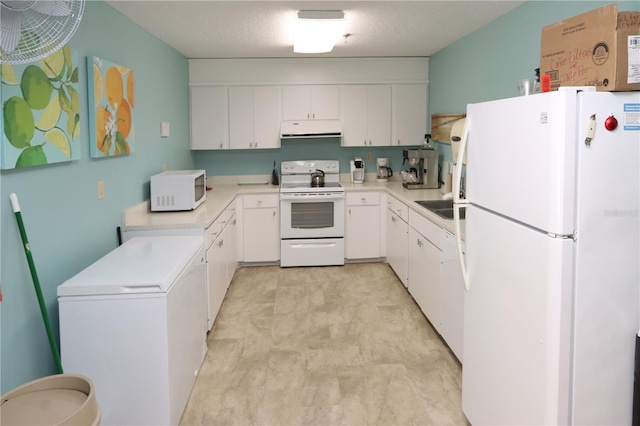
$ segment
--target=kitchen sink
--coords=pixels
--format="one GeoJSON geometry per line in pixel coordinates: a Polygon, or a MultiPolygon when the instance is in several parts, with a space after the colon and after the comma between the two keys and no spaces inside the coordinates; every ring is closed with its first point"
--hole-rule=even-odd
{"type": "MultiPolygon", "coordinates": [[[[453,200],[421,200],[415,202],[422,206],[444,218],[449,219],[453,219],[454,215],[453,208],[453,200]]],[[[465,209],[461,207],[460,212],[460,218],[465,220],[465,209]]]]}

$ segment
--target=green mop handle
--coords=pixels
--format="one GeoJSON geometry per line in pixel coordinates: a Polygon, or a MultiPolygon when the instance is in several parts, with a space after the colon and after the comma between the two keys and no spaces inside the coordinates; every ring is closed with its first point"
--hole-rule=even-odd
{"type": "Polygon", "coordinates": [[[21,215],[20,208],[16,194],[12,193],[10,196],[12,207],[17,221],[25,252],[39,304],[51,349],[57,369],[58,374],[63,374],[60,355],[51,327],[40,285],[35,266],[21,215]]]}

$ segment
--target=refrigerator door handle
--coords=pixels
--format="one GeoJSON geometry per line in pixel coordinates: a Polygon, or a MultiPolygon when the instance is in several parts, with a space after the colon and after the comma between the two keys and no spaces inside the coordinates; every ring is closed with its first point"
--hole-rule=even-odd
{"type": "Polygon", "coordinates": [[[458,259],[459,263],[462,274],[464,286],[466,291],[469,292],[470,289],[468,275],[464,259],[464,253],[462,248],[461,227],[460,214],[460,210],[463,206],[459,204],[454,204],[454,209],[453,207],[455,230],[456,244],[458,259]]]}
{"type": "Polygon", "coordinates": [[[454,203],[465,203],[466,199],[460,198],[461,190],[462,171],[462,167],[464,163],[464,156],[467,148],[467,144],[469,133],[469,128],[471,117],[467,116],[464,123],[458,154],[454,170],[453,183],[453,197],[454,203]]]}
{"type": "Polygon", "coordinates": [[[455,169],[454,170],[454,183],[453,194],[454,206],[453,210],[454,216],[454,221],[456,240],[456,246],[465,289],[468,293],[470,289],[469,285],[468,274],[464,260],[464,254],[462,248],[460,213],[460,209],[467,203],[467,199],[460,199],[461,190],[462,168],[464,155],[467,148],[467,142],[469,134],[469,126],[471,118],[468,114],[464,123],[461,140],[458,152],[458,156],[455,169]]]}

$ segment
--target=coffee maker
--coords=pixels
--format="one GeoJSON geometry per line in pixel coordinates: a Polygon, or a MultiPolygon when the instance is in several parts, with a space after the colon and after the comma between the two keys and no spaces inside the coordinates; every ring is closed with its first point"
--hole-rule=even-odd
{"type": "Polygon", "coordinates": [[[403,149],[403,166],[407,161],[410,166],[409,173],[413,177],[412,181],[407,181],[403,182],[403,187],[407,189],[431,189],[438,188],[438,151],[434,148],[421,148],[417,149],[403,149]]]}
{"type": "Polygon", "coordinates": [[[389,158],[377,158],[376,163],[377,168],[376,173],[376,182],[388,182],[389,177],[393,176],[393,172],[389,165],[389,158]]]}
{"type": "Polygon", "coordinates": [[[364,183],[364,178],[365,170],[364,172],[365,164],[361,157],[356,157],[350,161],[350,167],[351,183],[364,183]]]}

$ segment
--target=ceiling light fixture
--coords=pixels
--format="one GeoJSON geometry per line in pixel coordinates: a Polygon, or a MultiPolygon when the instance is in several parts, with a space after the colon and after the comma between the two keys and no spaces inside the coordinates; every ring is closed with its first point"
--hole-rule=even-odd
{"type": "Polygon", "coordinates": [[[294,53],[320,53],[331,52],[335,44],[341,37],[344,21],[344,11],[299,11],[295,26],[294,45],[294,53]]]}

